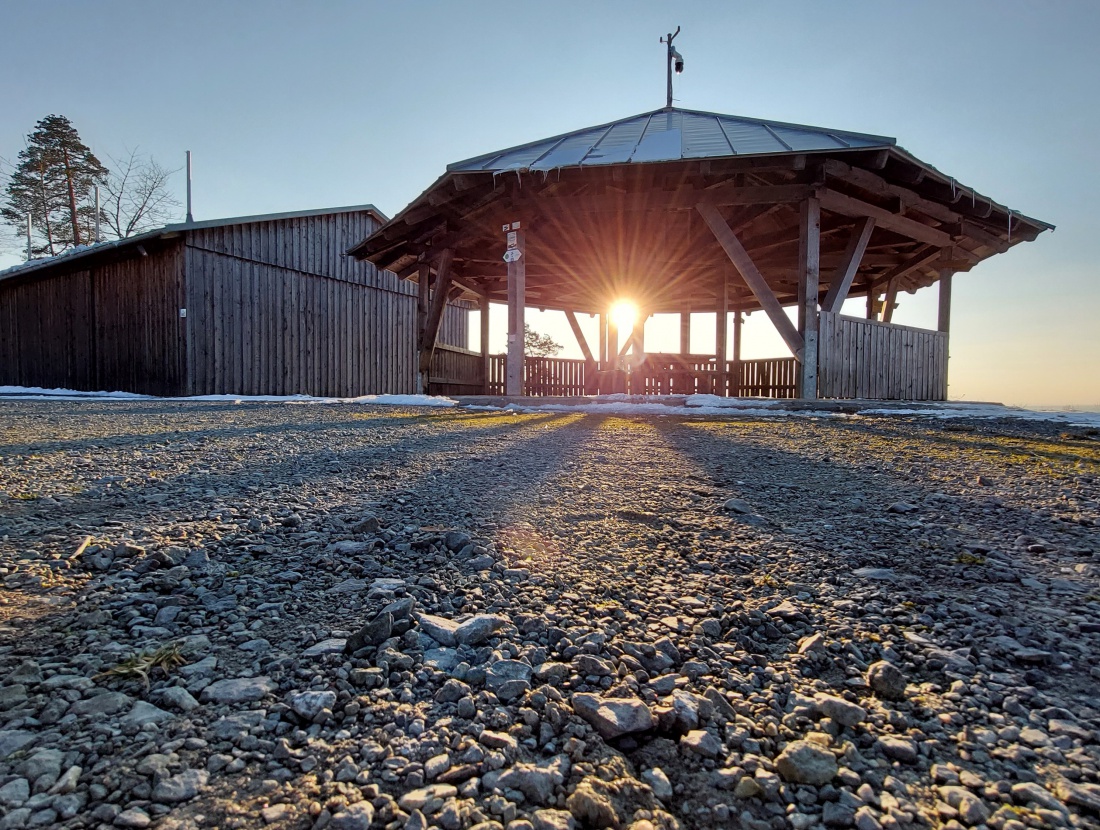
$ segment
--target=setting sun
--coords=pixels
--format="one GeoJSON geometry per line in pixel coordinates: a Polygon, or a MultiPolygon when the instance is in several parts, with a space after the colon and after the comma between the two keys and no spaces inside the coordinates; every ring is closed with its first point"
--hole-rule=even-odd
{"type": "Polygon", "coordinates": [[[638,316],[638,308],[636,304],[628,300],[619,300],[614,303],[610,310],[610,319],[619,330],[632,328],[638,316]]]}

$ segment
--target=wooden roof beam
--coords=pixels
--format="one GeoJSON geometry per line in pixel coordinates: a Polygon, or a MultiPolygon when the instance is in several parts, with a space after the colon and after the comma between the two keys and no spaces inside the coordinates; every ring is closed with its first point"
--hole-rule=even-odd
{"type": "Polygon", "coordinates": [[[891,184],[875,174],[868,171],[852,167],[839,160],[831,159],[826,161],[824,166],[826,174],[883,197],[899,198],[904,208],[913,208],[940,222],[951,223],[960,222],[962,218],[960,214],[938,203],[925,199],[910,189],[891,184]]]}
{"type": "Polygon", "coordinates": [[[829,289],[821,305],[823,311],[834,313],[839,311],[849,291],[866,249],[875,225],[875,219],[870,216],[859,221],[853,229],[840,264],[829,280],[829,289]]]}
{"type": "Polygon", "coordinates": [[[941,248],[951,246],[953,241],[950,235],[942,231],[861,200],[845,195],[833,190],[825,189],[820,196],[822,207],[827,210],[856,218],[874,217],[877,226],[921,242],[941,248]]]}
{"type": "Polygon", "coordinates": [[[896,286],[896,281],[900,278],[940,257],[942,251],[935,246],[927,245],[919,249],[917,253],[905,262],[896,266],[873,280],[873,285],[880,285],[886,283],[892,283],[896,286]]]}
{"type": "Polygon", "coordinates": [[[714,205],[705,202],[697,205],[696,209],[712,232],[752,293],[763,308],[794,355],[801,361],[805,344],[802,337],[788,318],[765,279],[753,263],[749,255],[714,205]]]}

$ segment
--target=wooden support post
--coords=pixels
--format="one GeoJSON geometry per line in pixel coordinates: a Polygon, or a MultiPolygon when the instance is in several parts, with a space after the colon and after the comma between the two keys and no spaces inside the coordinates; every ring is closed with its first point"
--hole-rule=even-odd
{"type": "Polygon", "coordinates": [[[733,334],[732,379],[730,383],[732,396],[736,397],[740,397],[740,382],[741,374],[740,370],[741,358],[741,348],[743,313],[739,306],[735,308],[733,320],[733,334]]]}
{"type": "Polygon", "coordinates": [[[868,217],[857,222],[853,230],[840,264],[830,278],[828,291],[822,305],[822,311],[839,313],[846,298],[870,239],[875,225],[875,219],[868,217]]]}
{"type": "Polygon", "coordinates": [[[820,202],[813,197],[802,202],[800,214],[801,223],[800,232],[799,267],[800,294],[803,298],[800,318],[803,322],[801,334],[805,343],[799,374],[799,397],[805,399],[817,399],[818,345],[819,317],[818,302],[820,287],[820,202]]]}
{"type": "MultiPolygon", "coordinates": [[[[425,337],[425,332],[429,303],[430,279],[430,266],[427,262],[419,263],[418,270],[417,297],[417,326],[416,330],[418,357],[418,367],[420,362],[419,357],[425,337]]],[[[422,394],[428,394],[428,379],[424,373],[418,370],[416,392],[422,394]]]]}
{"type": "Polygon", "coordinates": [[[944,346],[945,352],[942,365],[943,369],[942,384],[939,391],[945,401],[947,397],[949,361],[951,298],[952,280],[953,274],[948,271],[941,271],[939,285],[938,323],[937,327],[939,331],[944,333],[944,346]]]}
{"type": "Polygon", "coordinates": [[[892,319],[892,314],[896,304],[897,294],[897,278],[889,280],[882,309],[881,318],[881,322],[890,323],[892,319]]]}
{"type": "Polygon", "coordinates": [[[686,306],[680,311],[680,354],[685,355],[690,354],[691,349],[690,344],[691,314],[690,307],[686,306]]]}
{"type": "Polygon", "coordinates": [[[949,333],[950,327],[952,279],[953,276],[951,272],[940,272],[939,283],[938,320],[937,330],[944,333],[949,333]]]}
{"type": "Polygon", "coordinates": [[[618,327],[611,316],[607,315],[607,364],[604,369],[613,370],[619,369],[618,327]]]}
{"type": "Polygon", "coordinates": [[[877,303],[877,292],[873,287],[869,287],[866,299],[866,319],[871,320],[877,320],[877,311],[876,307],[877,303]]]}
{"type": "Polygon", "coordinates": [[[727,349],[727,333],[729,302],[729,282],[728,275],[724,269],[718,289],[718,300],[716,310],[716,375],[717,385],[716,394],[723,396],[728,396],[727,349]]]}
{"type": "Polygon", "coordinates": [[[722,217],[720,212],[712,205],[702,203],[695,206],[696,210],[702,217],[779,333],[796,358],[801,361],[804,344],[802,336],[791,322],[776,297],[740,242],[733,231],[722,217]]]}
{"type": "Polygon", "coordinates": [[[446,249],[437,264],[437,272],[423,331],[419,344],[419,366],[420,386],[425,394],[429,392],[431,364],[440,324],[448,296],[451,283],[451,266],[453,259],[453,249],[446,249]]]}
{"type": "Polygon", "coordinates": [[[599,361],[602,368],[606,368],[606,364],[608,360],[608,315],[602,312],[599,316],[599,361]]]}
{"type": "Polygon", "coordinates": [[[487,295],[480,298],[480,324],[481,354],[483,385],[483,394],[490,395],[490,364],[489,341],[490,303],[487,295]]]}
{"type": "Polygon", "coordinates": [[[631,362],[632,366],[637,367],[644,361],[645,355],[645,326],[649,313],[643,310],[639,310],[637,319],[633,327],[632,331],[633,353],[631,362]]]}
{"type": "Polygon", "coordinates": [[[524,374],[525,294],[525,232],[520,222],[513,222],[505,227],[508,257],[507,266],[508,329],[505,394],[509,396],[521,396],[524,392],[523,386],[524,374]]]}

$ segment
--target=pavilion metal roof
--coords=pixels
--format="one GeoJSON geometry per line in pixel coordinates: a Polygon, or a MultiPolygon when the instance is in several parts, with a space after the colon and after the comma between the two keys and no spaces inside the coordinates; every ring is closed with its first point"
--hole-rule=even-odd
{"type": "Polygon", "coordinates": [[[566,167],[673,161],[678,160],[895,147],[896,138],[675,108],[666,108],[571,132],[458,162],[448,166],[448,172],[500,172],[514,170],[549,170],[566,167]]]}

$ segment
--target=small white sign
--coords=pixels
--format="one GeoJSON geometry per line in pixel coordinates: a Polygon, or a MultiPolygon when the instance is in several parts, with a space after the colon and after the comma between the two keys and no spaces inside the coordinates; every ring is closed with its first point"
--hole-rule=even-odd
{"type": "Polygon", "coordinates": [[[518,261],[521,258],[522,254],[518,249],[513,248],[506,251],[503,257],[504,261],[510,263],[518,261]]]}
{"type": "Polygon", "coordinates": [[[518,234],[515,232],[509,232],[507,235],[507,246],[509,249],[517,247],[518,241],[518,234]]]}

